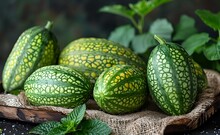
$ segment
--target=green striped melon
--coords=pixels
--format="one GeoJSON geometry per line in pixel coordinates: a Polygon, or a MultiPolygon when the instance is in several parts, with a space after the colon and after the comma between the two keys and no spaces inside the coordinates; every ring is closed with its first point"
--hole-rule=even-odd
{"type": "Polygon", "coordinates": [[[208,80],[206,75],[203,69],[198,63],[193,60],[193,63],[196,70],[197,82],[197,88],[199,93],[201,93],[206,87],[207,89],[208,84],[208,80]]]}
{"type": "Polygon", "coordinates": [[[106,69],[113,66],[114,65],[122,65],[126,64],[129,65],[133,65],[137,67],[144,72],[146,72],[146,65],[144,61],[140,58],[133,52],[130,49],[126,48],[119,44],[105,39],[97,38],[80,38],[68,44],[62,51],[59,58],[59,64],[62,65],[68,66],[76,69],[82,72],[87,76],[88,76],[93,84],[101,73],[106,69]]]}
{"type": "Polygon", "coordinates": [[[29,76],[24,85],[25,95],[26,95],[29,102],[33,105],[37,105],[37,106],[41,105],[58,106],[70,108],[75,107],[86,102],[89,98],[92,93],[92,87],[90,82],[88,78],[78,71],[70,68],[58,65],[53,65],[49,66],[46,66],[38,69],[29,76]]]}
{"type": "Polygon", "coordinates": [[[59,53],[59,48],[57,45],[57,40],[55,36],[50,30],[52,26],[52,22],[48,22],[46,26],[45,27],[37,26],[28,29],[21,34],[14,46],[6,62],[3,70],[2,79],[3,87],[5,91],[6,92],[10,92],[17,89],[23,89],[23,85],[28,76],[34,71],[39,68],[43,66],[55,64],[57,61],[59,53]]]}
{"type": "Polygon", "coordinates": [[[170,115],[179,115],[187,113],[191,110],[197,96],[197,78],[195,68],[193,62],[193,60],[182,47],[176,44],[172,43],[167,43],[160,38],[156,36],[155,37],[161,44],[157,46],[151,52],[147,66],[147,77],[149,88],[150,93],[153,99],[160,108],[165,112],[170,115]]]}
{"type": "Polygon", "coordinates": [[[99,107],[104,111],[111,114],[121,114],[130,113],[136,111],[142,107],[145,102],[147,93],[146,79],[144,74],[138,69],[132,66],[128,65],[117,65],[108,69],[101,73],[96,82],[94,87],[93,96],[99,107]]]}

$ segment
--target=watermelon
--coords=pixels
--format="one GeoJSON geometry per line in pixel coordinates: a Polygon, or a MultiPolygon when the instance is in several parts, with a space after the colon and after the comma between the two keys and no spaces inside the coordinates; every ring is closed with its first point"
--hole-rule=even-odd
{"type": "Polygon", "coordinates": [[[84,103],[89,99],[92,92],[92,86],[88,78],[84,76],[85,75],[78,71],[70,68],[58,65],[52,65],[50,66],[46,66],[38,69],[29,76],[25,82],[24,86],[25,94],[26,95],[29,102],[33,105],[39,106],[42,105],[53,106],[57,106],[69,108],[75,107],[84,103]]]}

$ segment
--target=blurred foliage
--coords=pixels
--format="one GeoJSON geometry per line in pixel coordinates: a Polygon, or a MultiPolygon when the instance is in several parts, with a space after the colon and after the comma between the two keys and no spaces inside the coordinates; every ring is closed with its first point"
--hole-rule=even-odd
{"type": "MultiPolygon", "coordinates": [[[[99,0],[34,0],[8,0],[6,1],[1,1],[0,8],[0,43],[1,47],[0,52],[0,81],[3,66],[13,46],[17,39],[23,31],[35,25],[46,25],[47,20],[54,21],[54,26],[53,31],[57,37],[61,48],[65,46],[71,41],[78,38],[83,37],[100,37],[107,38],[110,32],[118,26],[129,22],[125,19],[110,14],[106,14],[99,12],[99,9],[105,5],[120,4],[126,5],[129,3],[133,3],[137,0],[113,0],[109,1],[99,0]]],[[[193,12],[197,9],[207,9],[216,12],[220,9],[220,1],[218,0],[206,1],[208,0],[184,0],[186,1],[178,0],[173,0],[173,2],[160,7],[151,13],[147,16],[145,25],[149,25],[157,19],[162,18],[167,18],[172,24],[176,24],[178,22],[181,15],[184,14],[195,17],[198,28],[202,31],[213,32],[205,26],[198,18],[193,12]]]]}

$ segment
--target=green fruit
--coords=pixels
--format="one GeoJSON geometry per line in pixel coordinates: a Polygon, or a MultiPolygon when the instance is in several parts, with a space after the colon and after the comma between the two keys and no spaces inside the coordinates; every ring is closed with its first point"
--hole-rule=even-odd
{"type": "Polygon", "coordinates": [[[32,73],[25,82],[24,86],[25,94],[27,97],[29,102],[34,105],[45,105],[58,106],[72,108],[84,103],[88,100],[92,92],[92,87],[88,78],[86,77],[81,73],[73,69],[66,67],[58,65],[53,65],[51,66],[46,66],[39,69],[32,73]]]}
{"type": "Polygon", "coordinates": [[[8,58],[4,67],[2,77],[3,81],[2,81],[5,92],[10,92],[13,90],[19,89],[23,89],[23,85],[27,77],[34,71],[39,68],[43,66],[54,64],[56,63],[58,57],[59,51],[56,38],[50,30],[52,26],[52,22],[48,22],[46,26],[44,27],[36,26],[29,29],[23,32],[18,39],[13,48],[8,58]]]}
{"type": "Polygon", "coordinates": [[[156,46],[152,51],[150,55],[147,67],[147,77],[150,93],[152,97],[156,103],[162,110],[168,114],[173,115],[179,115],[187,113],[191,110],[197,96],[197,80],[195,68],[193,62],[193,60],[182,47],[176,44],[172,43],[167,43],[160,38],[156,36],[155,37],[160,43],[160,45],[156,46]]]}
{"type": "Polygon", "coordinates": [[[76,69],[84,73],[85,75],[89,77],[91,82],[94,83],[100,74],[106,69],[111,67],[115,65],[133,65],[138,68],[144,72],[146,72],[145,69],[146,69],[146,65],[142,59],[140,58],[133,52],[129,49],[124,47],[119,44],[105,39],[95,38],[82,38],[72,42],[65,47],[61,53],[59,59],[59,64],[62,65],[68,66],[76,69]]]}
{"type": "Polygon", "coordinates": [[[204,71],[200,65],[196,62],[193,60],[193,63],[196,71],[197,81],[197,88],[199,93],[201,93],[206,87],[207,89],[208,84],[208,80],[206,75],[204,71]]]}
{"type": "Polygon", "coordinates": [[[128,65],[116,65],[104,71],[98,78],[95,84],[94,90],[93,92],[93,96],[99,107],[106,112],[112,114],[119,114],[130,113],[136,111],[142,107],[142,106],[145,102],[147,93],[146,88],[146,80],[144,74],[138,69],[132,66],[128,65]]]}

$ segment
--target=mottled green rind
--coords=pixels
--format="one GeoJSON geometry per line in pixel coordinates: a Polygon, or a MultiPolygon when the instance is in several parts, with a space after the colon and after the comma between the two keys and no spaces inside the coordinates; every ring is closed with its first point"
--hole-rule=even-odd
{"type": "Polygon", "coordinates": [[[69,44],[63,49],[59,58],[59,64],[75,68],[79,70],[89,77],[91,82],[94,83],[100,74],[106,69],[113,66],[114,65],[122,65],[126,64],[129,65],[133,65],[137,67],[141,70],[146,73],[146,65],[144,61],[140,58],[133,52],[130,49],[126,48],[119,44],[105,39],[97,38],[82,38],[72,42],[69,44]]]}
{"type": "Polygon", "coordinates": [[[141,108],[144,103],[145,103],[147,92],[146,80],[144,74],[138,69],[132,66],[128,65],[118,65],[110,68],[104,71],[98,78],[95,84],[94,90],[93,92],[93,96],[99,107],[104,111],[111,114],[121,114],[130,113],[136,111],[141,108]]]}
{"type": "Polygon", "coordinates": [[[147,67],[147,77],[150,93],[153,99],[160,108],[166,113],[170,115],[179,115],[187,113],[191,110],[196,98],[197,94],[197,80],[195,68],[193,64],[193,60],[181,46],[171,43],[165,43],[167,44],[162,44],[155,47],[151,53],[149,59],[147,67]]]}
{"type": "Polygon", "coordinates": [[[57,65],[52,65],[54,66],[46,66],[41,68],[37,70],[26,80],[24,85],[25,95],[27,96],[28,100],[31,104],[39,106],[40,105],[48,105],[65,107],[70,108],[75,107],[86,102],[89,98],[92,92],[92,87],[88,78],[86,77],[81,73],[80,72],[70,68],[57,65]]]}
{"type": "Polygon", "coordinates": [[[59,48],[57,44],[57,40],[56,38],[51,31],[47,29],[39,26],[35,26],[23,32],[18,39],[13,48],[6,62],[3,70],[2,79],[3,87],[5,91],[5,92],[9,92],[13,90],[19,89],[23,89],[23,85],[28,76],[34,71],[39,68],[43,66],[55,64],[57,61],[59,53],[59,48]]]}
{"type": "Polygon", "coordinates": [[[201,93],[206,87],[207,89],[208,84],[208,80],[206,75],[203,69],[198,63],[193,60],[193,63],[196,70],[197,82],[197,88],[199,93],[201,93]]]}

